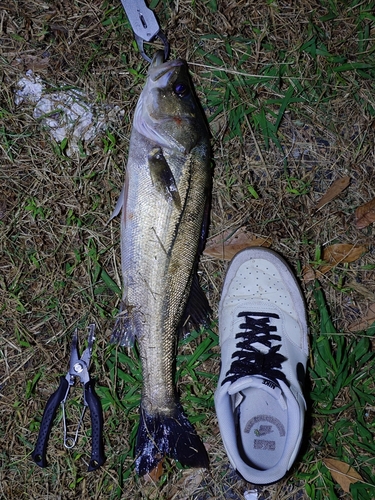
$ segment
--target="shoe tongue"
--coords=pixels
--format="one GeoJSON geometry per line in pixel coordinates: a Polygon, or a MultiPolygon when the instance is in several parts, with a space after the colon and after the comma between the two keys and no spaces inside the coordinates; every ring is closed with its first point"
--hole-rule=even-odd
{"type": "Polygon", "coordinates": [[[243,377],[232,383],[228,390],[228,393],[233,396],[235,396],[235,402],[234,406],[237,407],[242,401],[243,397],[242,393],[248,389],[254,388],[255,389],[260,389],[265,392],[269,394],[278,401],[281,406],[285,408],[285,401],[283,395],[283,393],[278,384],[266,378],[259,376],[247,376],[243,377]]]}

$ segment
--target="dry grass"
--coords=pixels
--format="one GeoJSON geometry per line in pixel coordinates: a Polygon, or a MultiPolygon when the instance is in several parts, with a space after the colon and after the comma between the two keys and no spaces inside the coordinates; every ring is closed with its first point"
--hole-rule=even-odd
{"type": "MultiPolygon", "coordinates": [[[[29,458],[37,436],[36,424],[46,400],[57,386],[58,376],[66,372],[71,331],[78,325],[82,333],[88,322],[96,322],[98,332],[92,372],[103,387],[112,385],[106,362],[110,355],[107,346],[119,300],[114,287],[121,287],[118,220],[107,224],[122,185],[133,112],[148,68],[136,51],[119,4],[97,1],[39,3],[13,0],[0,3],[0,461],[0,499],[135,498],[198,499],[241,498],[249,486],[229,468],[212,406],[200,428],[211,458],[211,472],[183,471],[171,465],[162,484],[156,485],[135,478],[131,457],[120,458],[130,448],[136,413],[129,418],[118,407],[110,406],[105,410],[107,463],[98,473],[85,473],[91,445],[85,433],[74,454],[63,449],[60,424],[55,425],[48,450],[49,469],[37,469],[29,458]],[[33,114],[34,103],[13,104],[16,85],[29,69],[40,75],[50,91],[62,86],[82,89],[97,111],[118,105],[125,118],[112,120],[107,133],[100,134],[93,142],[81,145],[81,153],[69,158],[33,114]],[[124,488],[121,496],[115,496],[116,488],[124,488]],[[104,271],[114,282],[103,279],[104,271]]],[[[303,266],[316,261],[317,250],[334,242],[370,245],[370,251],[356,263],[338,266],[320,280],[335,324],[344,332],[348,325],[365,314],[375,292],[373,226],[358,231],[354,224],[354,209],[375,197],[374,166],[375,159],[374,95],[372,81],[341,72],[333,79],[329,59],[300,48],[320,30],[325,32],[327,53],[352,57],[358,52],[358,31],[353,11],[344,5],[331,24],[320,20],[329,11],[318,2],[294,1],[293,5],[269,2],[224,1],[214,13],[215,2],[192,2],[181,0],[166,8],[167,2],[157,2],[158,15],[171,44],[172,56],[188,59],[195,83],[213,131],[214,182],[210,237],[231,228],[244,227],[257,235],[271,237],[273,245],[290,263],[300,277],[303,266]],[[282,150],[271,139],[267,150],[262,126],[257,127],[250,112],[233,134],[236,109],[265,110],[266,119],[274,120],[290,84],[302,99],[287,106],[277,134],[282,150]],[[349,189],[316,213],[313,207],[335,179],[345,175],[352,177],[349,189]],[[224,86],[254,74],[254,85],[236,86],[238,96],[224,100],[224,86]],[[269,66],[281,68],[284,63],[293,69],[284,80],[261,78],[269,66]],[[212,100],[216,91],[225,104],[220,112],[212,100]],[[240,62],[248,49],[249,57],[240,62]]],[[[297,473],[306,472],[311,465],[298,461],[290,476],[279,484],[260,490],[263,499],[307,499],[297,473]]],[[[215,313],[227,263],[203,255],[200,275],[215,313]]],[[[309,284],[302,283],[314,324],[316,307],[309,284]]],[[[220,366],[217,357],[203,368],[217,374],[220,366]]],[[[374,47],[374,23],[369,21],[369,49],[374,47]]],[[[207,390],[214,391],[213,380],[207,390]]]]}

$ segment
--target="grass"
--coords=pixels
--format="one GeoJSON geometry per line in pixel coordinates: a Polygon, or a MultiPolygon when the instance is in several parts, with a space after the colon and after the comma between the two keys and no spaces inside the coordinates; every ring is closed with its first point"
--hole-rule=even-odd
{"type": "Polygon", "coordinates": [[[316,480],[311,482],[306,489],[311,499],[339,498],[337,488],[322,460],[316,460],[317,456],[322,455],[327,448],[335,451],[335,457],[362,471],[363,481],[350,488],[353,498],[369,499],[373,498],[375,491],[373,464],[373,434],[374,425],[369,413],[374,406],[374,401],[372,368],[374,361],[374,353],[371,348],[371,338],[374,332],[374,327],[356,337],[337,332],[331,320],[320,284],[316,280],[313,293],[319,312],[320,335],[312,338],[311,348],[313,355],[310,370],[310,378],[312,385],[310,395],[312,414],[315,424],[311,437],[313,447],[307,451],[303,460],[313,464],[308,471],[300,475],[305,480],[315,476],[316,480]]]}
{"type": "MultiPolygon", "coordinates": [[[[122,350],[107,346],[121,296],[119,221],[108,222],[122,185],[134,109],[147,72],[147,65],[141,60],[120,2],[69,2],[62,11],[53,1],[41,10],[39,3],[30,2],[21,13],[15,1],[2,6],[0,69],[0,498],[194,499],[241,498],[250,486],[231,470],[221,442],[212,400],[221,362],[217,334],[217,306],[227,263],[203,255],[200,265],[201,280],[214,310],[212,328],[193,333],[178,346],[176,379],[184,408],[206,445],[211,463],[210,472],[186,470],[168,459],[158,483],[137,479],[133,467],[133,450],[137,426],[141,379],[137,350],[122,350]],[[62,445],[61,414],[56,419],[47,453],[50,467],[38,470],[30,460],[45,403],[67,369],[71,334],[78,325],[82,336],[90,322],[98,324],[91,372],[104,408],[106,464],[100,471],[88,474],[85,466],[90,457],[90,419],[86,414],[77,447],[67,452],[62,445]],[[83,90],[98,114],[117,104],[125,114],[122,120],[111,120],[107,130],[89,144],[81,143],[76,156],[68,157],[69,135],[57,144],[33,114],[34,104],[14,105],[14,87],[30,68],[41,77],[49,92],[71,88],[83,90]]],[[[272,247],[288,260],[301,281],[309,312],[311,354],[306,392],[308,407],[304,446],[289,476],[278,484],[258,489],[261,499],[371,499],[375,497],[374,325],[353,334],[349,325],[364,316],[375,295],[373,224],[359,231],[354,225],[354,210],[374,197],[375,41],[375,2],[368,0],[306,2],[299,0],[288,5],[277,2],[155,1],[150,2],[171,45],[171,57],[186,57],[212,132],[213,157],[215,164],[210,236],[241,227],[272,240],[272,247]],[[356,262],[337,265],[312,285],[303,279],[304,266],[322,264],[322,249],[333,243],[367,244],[370,250],[356,262]],[[326,459],[336,459],[349,465],[363,478],[344,492],[327,467],[326,459]],[[352,179],[348,189],[316,213],[314,206],[335,179],[347,175],[352,179]]],[[[69,408],[72,422],[79,414],[80,388],[75,388],[69,408]]]]}

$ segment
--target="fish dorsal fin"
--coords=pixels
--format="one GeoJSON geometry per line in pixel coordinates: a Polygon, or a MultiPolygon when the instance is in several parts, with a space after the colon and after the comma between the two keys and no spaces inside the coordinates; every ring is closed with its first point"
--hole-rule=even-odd
{"type": "Polygon", "coordinates": [[[167,202],[173,202],[177,209],[181,209],[181,200],[173,174],[170,168],[161,148],[156,147],[149,152],[148,161],[150,173],[153,184],[158,191],[164,195],[167,202]]]}

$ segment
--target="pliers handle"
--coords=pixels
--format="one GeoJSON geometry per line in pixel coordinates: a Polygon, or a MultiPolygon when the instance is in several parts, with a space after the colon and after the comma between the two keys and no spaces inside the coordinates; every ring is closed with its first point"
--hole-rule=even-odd
{"type": "Polygon", "coordinates": [[[63,411],[64,433],[64,446],[71,449],[76,443],[80,426],[82,422],[84,413],[87,406],[89,407],[91,420],[92,432],[92,451],[88,471],[92,471],[98,469],[105,461],[103,438],[103,419],[101,403],[94,389],[94,383],[90,378],[88,370],[89,366],[94,338],[95,325],[89,325],[89,331],[88,347],[79,359],[77,344],[77,329],[73,335],[71,349],[70,368],[66,376],[60,378],[60,383],[58,388],[50,397],[47,403],[44,411],[37,441],[35,448],[32,454],[32,458],[37,465],[43,468],[47,466],[46,453],[48,441],[58,406],[61,404],[63,411]],[[70,445],[66,434],[65,404],[71,387],[74,383],[75,377],[79,378],[84,387],[84,406],[74,439],[69,438],[70,445]]]}

